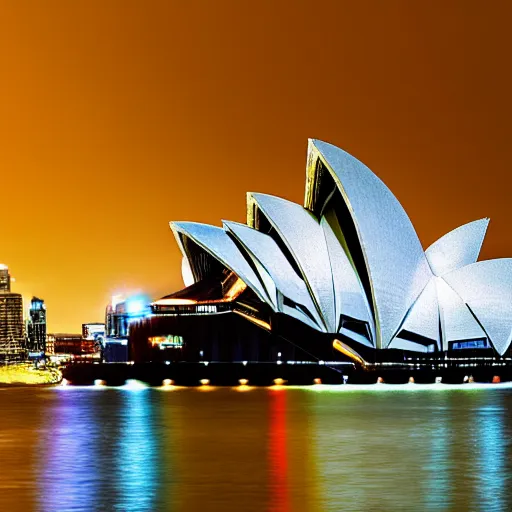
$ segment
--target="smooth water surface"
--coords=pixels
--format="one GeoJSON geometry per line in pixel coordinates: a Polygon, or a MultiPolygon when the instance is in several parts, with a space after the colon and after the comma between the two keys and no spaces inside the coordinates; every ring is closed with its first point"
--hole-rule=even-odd
{"type": "Polygon", "coordinates": [[[107,511],[202,511],[271,511],[290,512],[313,511],[512,511],[512,389],[456,390],[369,390],[345,392],[320,387],[242,390],[218,388],[168,390],[130,387],[124,388],[24,388],[0,390],[0,510],[12,512],[107,511]]]}

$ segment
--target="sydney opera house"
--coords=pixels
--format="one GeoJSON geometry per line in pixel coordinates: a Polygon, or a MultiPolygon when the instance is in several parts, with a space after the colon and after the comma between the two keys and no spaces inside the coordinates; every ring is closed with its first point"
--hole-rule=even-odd
{"type": "Polygon", "coordinates": [[[151,352],[172,348],[177,360],[279,361],[283,360],[326,361],[349,357],[357,361],[396,360],[411,354],[440,357],[447,354],[484,354],[497,359],[509,354],[512,331],[512,258],[477,261],[489,220],[476,220],[452,230],[424,250],[408,216],[395,196],[369,168],[348,153],[323,141],[309,140],[304,205],[262,193],[247,193],[247,224],[226,221],[219,227],[191,222],[171,222],[171,228],[183,255],[182,272],[186,288],[153,302],[151,316],[135,327],[135,358],[148,359],[151,352]]]}

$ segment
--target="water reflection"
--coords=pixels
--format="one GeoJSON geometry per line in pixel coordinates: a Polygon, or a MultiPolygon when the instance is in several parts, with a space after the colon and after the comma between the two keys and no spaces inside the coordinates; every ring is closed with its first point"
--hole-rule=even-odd
{"type": "Polygon", "coordinates": [[[506,397],[510,407],[512,404],[510,394],[471,392],[427,393],[421,395],[397,393],[376,394],[366,393],[315,395],[316,443],[319,470],[318,477],[322,484],[322,510],[512,510],[511,492],[505,483],[510,477],[508,437],[503,428],[504,414],[502,406],[495,405],[506,397]],[[482,415],[491,415],[491,421],[482,422],[482,415]]]}
{"type": "Polygon", "coordinates": [[[451,461],[451,455],[452,433],[451,424],[453,420],[450,416],[450,398],[448,394],[442,393],[432,394],[430,409],[431,413],[427,425],[423,421],[424,431],[418,435],[425,435],[425,454],[426,462],[424,466],[425,476],[424,483],[425,510],[434,511],[448,511],[451,507],[451,485],[453,478],[453,467],[451,461]]]}
{"type": "Polygon", "coordinates": [[[178,413],[179,420],[175,422],[175,447],[173,454],[177,476],[177,499],[174,510],[182,512],[234,511],[261,512],[267,508],[268,484],[267,463],[268,415],[268,395],[266,390],[253,390],[241,393],[228,389],[213,388],[210,392],[188,389],[171,393],[161,393],[165,398],[167,414],[178,413]]]}
{"type": "Polygon", "coordinates": [[[242,393],[232,389],[211,388],[208,393],[193,389],[176,389],[171,392],[152,389],[67,388],[63,389],[0,391],[0,446],[2,453],[0,472],[0,510],[17,512],[34,510],[48,512],[105,510],[195,512],[269,511],[300,512],[333,511],[467,510],[512,511],[511,480],[512,393],[508,391],[378,392],[325,392],[308,389],[248,389],[242,393]]]}
{"type": "Polygon", "coordinates": [[[53,403],[42,429],[41,444],[40,474],[37,480],[39,487],[39,509],[45,512],[68,510],[89,512],[117,508],[124,511],[153,511],[158,487],[159,453],[156,443],[157,433],[154,423],[153,407],[150,394],[143,391],[76,389],[57,390],[53,397],[53,403]]]}
{"type": "Polygon", "coordinates": [[[85,511],[98,509],[96,500],[101,496],[96,487],[97,476],[102,470],[101,462],[96,456],[96,450],[101,448],[101,426],[99,422],[97,402],[98,398],[91,399],[92,394],[76,392],[70,393],[62,391],[52,396],[51,408],[45,418],[40,440],[40,451],[41,455],[39,469],[40,473],[36,482],[38,486],[39,510],[46,512],[52,512],[63,509],[63,496],[67,510],[85,511]]]}
{"type": "Polygon", "coordinates": [[[270,391],[270,401],[269,414],[270,418],[269,441],[269,485],[270,491],[269,512],[289,512],[288,481],[287,438],[286,409],[286,391],[282,389],[270,391]]]}
{"type": "Polygon", "coordinates": [[[482,462],[482,470],[479,474],[478,485],[478,498],[481,510],[503,511],[510,510],[507,506],[505,497],[511,476],[507,466],[507,445],[509,441],[504,428],[506,410],[503,405],[503,396],[499,393],[490,404],[477,407],[474,430],[478,433],[479,441],[477,445],[479,449],[478,455],[482,462]]]}
{"type": "MultiPolygon", "coordinates": [[[[125,389],[121,393],[121,406],[124,413],[121,418],[118,438],[114,440],[117,448],[114,456],[115,468],[112,475],[117,484],[117,498],[116,508],[126,512],[150,512],[156,510],[156,504],[160,481],[160,458],[157,440],[160,434],[159,430],[155,424],[154,403],[150,389],[125,389]]],[[[172,489],[168,486],[167,491],[170,495],[172,489]]]]}

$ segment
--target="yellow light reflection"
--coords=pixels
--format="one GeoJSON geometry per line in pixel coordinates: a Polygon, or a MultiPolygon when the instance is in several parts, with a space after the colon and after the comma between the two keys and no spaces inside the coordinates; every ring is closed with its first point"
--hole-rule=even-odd
{"type": "Polygon", "coordinates": [[[239,385],[239,386],[234,387],[235,390],[239,392],[244,392],[249,391],[255,388],[254,387],[254,386],[243,385],[239,385]]]}
{"type": "Polygon", "coordinates": [[[246,314],[238,310],[234,310],[235,313],[250,321],[256,325],[265,329],[269,331],[271,330],[270,324],[269,323],[259,319],[246,314]]]}
{"type": "Polygon", "coordinates": [[[366,366],[366,361],[354,350],[342,342],[337,339],[333,341],[333,348],[334,348],[348,357],[355,362],[363,366],[366,366]]]}
{"type": "Polygon", "coordinates": [[[161,306],[186,305],[192,305],[197,303],[197,301],[190,299],[170,298],[166,298],[168,299],[161,299],[154,302],[150,305],[161,306]]]}
{"type": "Polygon", "coordinates": [[[247,286],[239,277],[235,282],[230,288],[225,295],[223,299],[225,301],[232,301],[236,299],[247,287],[247,286]]]}

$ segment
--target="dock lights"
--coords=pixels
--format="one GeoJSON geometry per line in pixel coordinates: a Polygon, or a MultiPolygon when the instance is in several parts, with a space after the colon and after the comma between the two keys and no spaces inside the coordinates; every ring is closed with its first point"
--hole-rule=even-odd
{"type": "Polygon", "coordinates": [[[314,382],[315,385],[319,385],[322,384],[322,380],[319,378],[315,378],[313,382],[314,382]]]}
{"type": "Polygon", "coordinates": [[[201,385],[204,386],[208,386],[210,384],[210,380],[208,379],[201,379],[200,382],[201,385]]]}
{"type": "Polygon", "coordinates": [[[167,387],[173,386],[174,385],[174,381],[170,379],[164,379],[162,382],[162,386],[167,387]]]}
{"type": "Polygon", "coordinates": [[[281,386],[285,384],[286,384],[287,381],[281,378],[277,378],[272,382],[277,386],[281,386]]]}
{"type": "Polygon", "coordinates": [[[101,379],[95,379],[94,381],[94,385],[97,386],[106,386],[106,381],[101,379]]]}
{"type": "Polygon", "coordinates": [[[242,378],[243,379],[239,379],[239,381],[238,381],[240,385],[240,386],[244,386],[248,385],[248,379],[242,378]]]}

